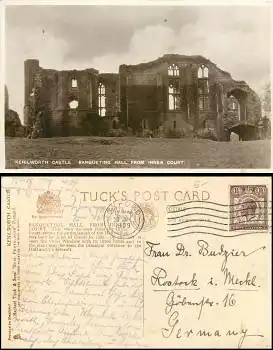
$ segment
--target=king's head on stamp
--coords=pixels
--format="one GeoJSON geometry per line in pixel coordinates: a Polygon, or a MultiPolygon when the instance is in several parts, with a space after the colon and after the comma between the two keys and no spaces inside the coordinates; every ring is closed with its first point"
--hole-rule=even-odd
{"type": "Polygon", "coordinates": [[[258,207],[256,202],[252,199],[247,198],[241,205],[241,215],[243,220],[247,221],[251,221],[255,219],[256,215],[256,211],[258,207]]]}

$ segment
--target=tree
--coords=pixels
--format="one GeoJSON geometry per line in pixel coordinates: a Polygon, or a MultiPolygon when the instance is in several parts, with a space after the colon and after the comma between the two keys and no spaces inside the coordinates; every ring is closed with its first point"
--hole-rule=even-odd
{"type": "Polygon", "coordinates": [[[13,110],[9,109],[7,113],[5,115],[5,136],[14,137],[23,137],[25,132],[25,128],[24,127],[21,123],[18,113],[13,110]]]}
{"type": "Polygon", "coordinates": [[[270,118],[271,112],[271,88],[270,83],[268,83],[264,85],[263,91],[261,99],[262,105],[263,115],[268,116],[266,117],[270,118]]]}

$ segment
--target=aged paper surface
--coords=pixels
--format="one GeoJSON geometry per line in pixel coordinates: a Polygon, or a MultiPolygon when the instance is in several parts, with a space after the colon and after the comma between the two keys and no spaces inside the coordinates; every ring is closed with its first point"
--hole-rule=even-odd
{"type": "Polygon", "coordinates": [[[270,348],[271,342],[271,179],[266,177],[195,177],[4,177],[2,184],[2,330],[3,348],[91,348],[111,347],[238,348],[270,348]]]}

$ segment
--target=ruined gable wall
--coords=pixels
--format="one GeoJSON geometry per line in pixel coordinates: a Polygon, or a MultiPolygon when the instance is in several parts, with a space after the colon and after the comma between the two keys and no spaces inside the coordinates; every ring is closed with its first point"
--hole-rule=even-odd
{"type": "Polygon", "coordinates": [[[129,115],[131,107],[134,110],[135,114],[144,116],[150,109],[157,116],[158,124],[164,124],[164,129],[171,129],[175,120],[178,130],[184,128],[186,123],[190,124],[194,128],[198,122],[199,115],[197,106],[198,86],[197,74],[198,66],[188,57],[176,55],[166,55],[157,60],[145,64],[141,64],[133,66],[128,66],[124,65],[120,67],[121,91],[121,109],[126,113],[127,96],[129,101],[129,115]],[[180,110],[170,111],[168,105],[168,86],[170,78],[168,75],[168,66],[172,64],[179,66],[180,75],[179,75],[181,107],[180,110]],[[128,92],[126,88],[126,79],[128,76],[128,92]]]}
{"type": "Polygon", "coordinates": [[[147,118],[148,111],[153,111],[157,118],[158,124],[164,124],[165,129],[171,129],[175,120],[178,129],[184,128],[187,123],[194,129],[197,130],[205,126],[215,129],[216,133],[221,133],[225,123],[224,119],[227,109],[228,91],[233,87],[243,88],[247,90],[247,94],[244,104],[241,103],[249,122],[252,123],[260,117],[260,104],[258,96],[250,88],[246,83],[235,81],[229,73],[222,70],[215,64],[209,60],[201,56],[165,55],[154,61],[133,66],[120,65],[121,96],[121,109],[125,115],[128,108],[129,120],[135,120],[138,124],[140,119],[147,118]],[[181,108],[172,112],[168,110],[168,83],[170,79],[168,75],[168,66],[172,64],[178,65],[179,69],[181,108]],[[207,85],[207,82],[209,87],[207,108],[199,109],[199,89],[207,85]],[[202,79],[198,78],[198,69],[201,65],[205,65],[209,71],[208,79],[202,79]]]}
{"type": "Polygon", "coordinates": [[[215,125],[217,117],[215,98],[216,91],[215,82],[221,80],[232,80],[230,74],[221,70],[214,64],[208,60],[200,56],[165,55],[154,61],[137,65],[130,66],[124,65],[120,66],[121,98],[121,109],[125,115],[128,107],[129,120],[147,118],[148,112],[153,112],[157,117],[157,124],[164,124],[165,129],[170,129],[175,121],[178,129],[184,128],[187,123],[193,128],[197,129],[201,126],[204,120],[211,120],[212,124],[215,125]],[[172,112],[168,108],[168,86],[170,78],[168,75],[168,66],[172,64],[179,66],[179,71],[181,108],[172,112]],[[198,87],[202,84],[207,84],[206,79],[198,79],[198,69],[201,64],[205,64],[209,69],[209,108],[205,110],[199,110],[198,103],[198,87]]]}
{"type": "Polygon", "coordinates": [[[57,76],[56,105],[55,104],[52,120],[55,127],[55,133],[62,133],[63,135],[83,135],[86,131],[84,128],[84,124],[86,120],[88,112],[91,111],[97,107],[97,97],[96,92],[97,78],[93,70],[78,71],[74,70],[72,71],[61,71],[57,72],[57,76]],[[78,107],[74,109],[69,107],[72,101],[78,101],[78,107]],[[76,87],[72,87],[72,80],[75,79],[77,83],[76,87]]]}
{"type": "Polygon", "coordinates": [[[85,130],[84,125],[88,112],[97,109],[97,71],[93,69],[88,69],[81,71],[74,70],[70,71],[60,71],[45,69],[39,66],[39,61],[35,60],[26,60],[25,65],[25,125],[31,125],[33,121],[33,115],[39,111],[44,110],[45,128],[45,136],[62,136],[78,134],[84,134],[85,130]],[[35,112],[29,98],[33,88],[36,88],[35,101],[35,112]],[[78,108],[75,110],[70,110],[69,103],[74,100],[78,100],[78,108]],[[77,87],[72,87],[72,79],[77,79],[77,87]]]}

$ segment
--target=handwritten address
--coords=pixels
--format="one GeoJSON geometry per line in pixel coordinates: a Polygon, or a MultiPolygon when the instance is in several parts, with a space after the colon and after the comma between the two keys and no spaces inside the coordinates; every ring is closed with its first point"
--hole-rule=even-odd
{"type": "Polygon", "coordinates": [[[256,273],[250,269],[238,272],[234,264],[234,258],[240,264],[242,259],[246,260],[254,254],[257,258],[267,249],[263,245],[249,249],[226,248],[224,244],[212,245],[209,240],[200,239],[188,249],[181,241],[174,244],[172,249],[163,249],[164,243],[159,242],[145,241],[144,255],[152,259],[153,265],[149,279],[149,286],[154,293],[164,295],[162,306],[167,323],[160,328],[161,336],[165,339],[176,339],[182,341],[195,337],[205,339],[215,338],[220,339],[226,337],[236,339],[238,349],[243,347],[246,339],[255,337],[264,338],[264,334],[253,332],[244,325],[226,327],[221,327],[221,321],[217,322],[220,326],[213,328],[207,327],[199,323],[205,313],[209,313],[211,318],[220,311],[235,308],[240,316],[240,304],[236,292],[258,292],[263,286],[256,273]],[[207,269],[192,269],[190,260],[197,257],[203,260],[197,260],[205,265],[208,258],[213,259],[215,267],[215,276],[207,269]],[[196,318],[195,327],[187,327],[189,315],[196,318]],[[172,258],[176,268],[168,268],[168,262],[172,258]],[[229,262],[233,262],[232,267],[229,267],[229,262]],[[215,297],[215,290],[220,291],[215,297]]]}

